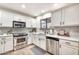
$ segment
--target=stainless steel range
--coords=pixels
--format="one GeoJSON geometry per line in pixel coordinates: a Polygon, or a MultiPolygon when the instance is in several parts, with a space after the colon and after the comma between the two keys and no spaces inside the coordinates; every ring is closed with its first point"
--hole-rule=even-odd
{"type": "Polygon", "coordinates": [[[27,43],[27,38],[28,40],[27,35],[29,34],[21,33],[15,33],[13,34],[14,38],[14,50],[20,49],[21,48],[26,47],[27,43]]]}

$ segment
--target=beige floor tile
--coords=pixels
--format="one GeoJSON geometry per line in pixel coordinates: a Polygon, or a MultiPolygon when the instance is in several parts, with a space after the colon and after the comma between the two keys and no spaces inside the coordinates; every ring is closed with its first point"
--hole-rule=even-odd
{"type": "MultiPolygon", "coordinates": [[[[35,48],[35,45],[31,45],[25,48],[23,48],[19,50],[13,51],[6,54],[6,55],[37,55],[36,53],[38,52],[38,53],[40,52],[38,49],[35,48]],[[36,50],[38,51],[36,52],[36,50]]],[[[40,54],[40,55],[51,55],[48,53],[45,52],[44,54],[40,54]]],[[[40,48],[39,49],[40,49],[40,48]]],[[[39,54],[38,54],[39,55],[39,54]]]]}

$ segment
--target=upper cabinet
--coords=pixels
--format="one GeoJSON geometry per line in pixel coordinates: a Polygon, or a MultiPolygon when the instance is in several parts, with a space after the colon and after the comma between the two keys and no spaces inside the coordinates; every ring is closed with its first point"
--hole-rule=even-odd
{"type": "Polygon", "coordinates": [[[13,21],[17,21],[26,22],[26,27],[31,27],[32,21],[30,20],[31,18],[27,16],[26,16],[16,13],[11,12],[4,10],[1,9],[0,12],[0,27],[13,27],[13,21]],[[30,18],[30,19],[29,20],[29,18],[30,18]]]}
{"type": "Polygon", "coordinates": [[[77,5],[71,6],[63,9],[64,11],[64,16],[65,24],[64,22],[65,26],[79,26],[79,4],[77,5]]]}
{"type": "Polygon", "coordinates": [[[25,22],[26,20],[27,19],[23,16],[18,14],[15,14],[14,17],[14,21],[20,21],[25,22]]]}
{"type": "Polygon", "coordinates": [[[75,5],[64,8],[61,9],[53,12],[52,15],[52,26],[79,26],[79,4],[78,4],[76,5],[75,5]]]}
{"type": "Polygon", "coordinates": [[[35,27],[35,22],[34,24],[35,20],[35,19],[28,17],[26,17],[26,28],[31,28],[35,27]]]}
{"type": "Polygon", "coordinates": [[[52,26],[60,26],[61,24],[61,10],[58,10],[52,13],[52,19],[51,17],[52,22],[52,26]]]}
{"type": "Polygon", "coordinates": [[[13,14],[5,11],[0,11],[1,12],[0,16],[1,14],[0,19],[1,23],[0,21],[0,27],[12,27],[12,23],[14,16],[13,18],[13,14]]]}

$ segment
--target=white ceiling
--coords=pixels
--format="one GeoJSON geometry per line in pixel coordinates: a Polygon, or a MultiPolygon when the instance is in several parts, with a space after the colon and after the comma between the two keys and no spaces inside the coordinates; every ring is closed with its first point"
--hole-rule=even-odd
{"type": "Polygon", "coordinates": [[[50,11],[52,11],[59,8],[63,7],[67,5],[71,5],[66,3],[61,4],[63,3],[60,4],[60,2],[58,5],[54,5],[54,3],[0,3],[0,6],[5,7],[9,9],[15,10],[20,12],[28,14],[32,16],[37,16],[43,13],[50,11]],[[22,8],[21,5],[24,4],[25,4],[26,8],[22,8]],[[44,10],[44,12],[41,11],[44,10]]]}

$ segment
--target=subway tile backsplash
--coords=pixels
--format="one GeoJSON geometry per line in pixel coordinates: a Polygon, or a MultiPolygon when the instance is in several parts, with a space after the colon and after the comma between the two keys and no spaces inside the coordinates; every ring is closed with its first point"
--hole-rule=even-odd
{"type": "MultiPolygon", "coordinates": [[[[64,29],[65,31],[69,32],[70,36],[73,37],[79,37],[79,26],[74,26],[76,27],[58,27],[54,28],[54,34],[57,34],[58,33],[60,29],[64,29]]],[[[5,27],[7,28],[4,27],[2,28],[0,28],[0,34],[7,33],[7,32],[14,33],[27,33],[31,31],[31,29],[29,28],[11,28],[7,27],[9,28],[5,27]]],[[[39,32],[38,30],[37,32],[39,32]]]]}
{"type": "Polygon", "coordinates": [[[24,28],[11,28],[7,27],[9,28],[5,27],[7,28],[3,27],[5,28],[0,28],[0,34],[6,33],[10,32],[8,33],[27,33],[32,29],[24,28]]]}
{"type": "Polygon", "coordinates": [[[59,30],[63,29],[68,32],[69,32],[70,36],[73,37],[79,37],[79,26],[73,26],[75,27],[70,26],[72,27],[58,27],[54,28],[54,34],[56,34],[60,31],[59,30]]]}

